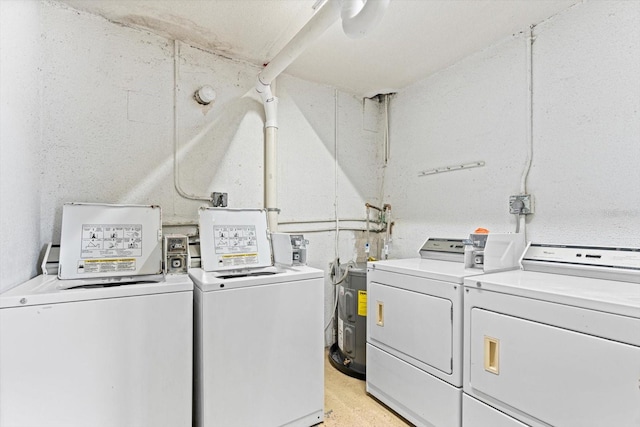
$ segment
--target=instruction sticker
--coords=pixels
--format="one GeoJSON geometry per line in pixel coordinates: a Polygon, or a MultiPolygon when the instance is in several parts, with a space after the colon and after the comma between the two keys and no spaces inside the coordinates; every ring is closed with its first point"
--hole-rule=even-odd
{"type": "Polygon", "coordinates": [[[367,313],[367,292],[362,290],[358,290],[358,315],[366,317],[367,313]]]}
{"type": "Polygon", "coordinates": [[[128,271],[136,271],[136,258],[124,258],[122,259],[90,259],[78,261],[77,273],[82,274],[108,273],[128,271]]]}
{"type": "Polygon", "coordinates": [[[258,253],[248,253],[246,254],[240,254],[222,255],[220,259],[220,263],[224,266],[243,266],[257,264],[258,262],[258,253]]]}
{"type": "Polygon", "coordinates": [[[142,257],[142,224],[82,224],[81,255],[81,259],[88,259],[117,258],[128,257],[142,257]]]}
{"type": "Polygon", "coordinates": [[[259,262],[257,241],[256,236],[256,227],[252,225],[229,226],[214,226],[214,237],[215,253],[219,256],[218,263],[222,266],[226,267],[254,265],[259,262]]]}

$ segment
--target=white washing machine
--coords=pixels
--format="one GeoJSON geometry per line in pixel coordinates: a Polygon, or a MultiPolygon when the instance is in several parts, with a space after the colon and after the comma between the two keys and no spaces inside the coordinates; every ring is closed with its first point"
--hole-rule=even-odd
{"type": "MultiPolygon", "coordinates": [[[[143,274],[136,279],[135,265],[157,274],[161,257],[161,239],[158,235],[159,212],[153,208],[150,230],[148,218],[142,220],[134,214],[125,226],[154,237],[148,240],[137,235],[133,241],[143,242],[144,249],[139,256],[137,251],[90,251],[98,255],[71,262],[82,274],[82,279],[62,280],[53,275],[43,274],[0,295],[0,425],[5,427],[58,426],[63,427],[192,426],[192,312],[193,284],[187,275],[168,276],[143,274]],[[107,270],[120,267],[121,276],[109,277],[107,270]],[[89,267],[91,260],[97,265],[89,267]]],[[[73,252],[81,247],[79,237],[85,225],[109,224],[112,230],[109,239],[132,247],[132,239],[112,238],[112,234],[123,230],[121,219],[112,216],[134,211],[146,216],[150,213],[145,207],[106,207],[107,213],[95,222],[93,213],[103,210],[96,205],[86,208],[71,208],[72,214],[63,213],[64,227],[75,228],[78,233],[70,243],[68,234],[62,234],[60,260],[70,256],[65,248],[72,246],[73,252]],[[92,219],[74,223],[68,219],[82,217],[87,209],[92,219]]],[[[96,245],[104,236],[100,235],[107,227],[100,228],[91,239],[96,245]]]]}
{"type": "MultiPolygon", "coordinates": [[[[414,424],[420,426],[461,426],[462,372],[463,282],[465,277],[481,274],[482,268],[465,268],[464,257],[465,247],[462,240],[440,239],[428,239],[420,252],[422,258],[369,262],[367,273],[367,367],[366,388],[368,392],[414,424]]],[[[490,248],[493,254],[500,251],[495,247],[514,249],[504,239],[511,241],[513,235],[491,235],[498,243],[490,248]]],[[[499,266],[503,268],[515,268],[514,262],[499,266]]]]}
{"type": "Polygon", "coordinates": [[[190,268],[189,273],[194,282],[195,350],[194,373],[195,425],[199,427],[295,426],[306,427],[322,422],[324,411],[324,277],[323,271],[305,266],[275,267],[271,265],[271,249],[267,235],[266,214],[264,210],[241,210],[209,208],[200,210],[200,234],[201,268],[190,268]]]}
{"type": "Polygon", "coordinates": [[[572,427],[640,427],[640,249],[536,244],[529,246],[522,260],[523,269],[465,278],[464,395],[463,411],[465,427],[501,426],[572,427]]]}

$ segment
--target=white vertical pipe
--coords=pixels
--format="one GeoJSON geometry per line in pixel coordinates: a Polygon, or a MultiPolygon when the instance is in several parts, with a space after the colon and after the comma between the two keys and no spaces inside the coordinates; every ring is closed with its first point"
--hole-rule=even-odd
{"type": "Polygon", "coordinates": [[[277,98],[273,95],[271,85],[275,78],[287,68],[307,47],[311,43],[329,28],[337,19],[339,15],[339,6],[337,0],[329,0],[307,23],[282,50],[269,63],[258,76],[256,90],[261,96],[265,109],[265,139],[264,154],[265,158],[264,185],[264,203],[267,210],[268,225],[271,232],[276,232],[278,228],[277,187],[277,160],[276,155],[277,133],[277,98]]]}
{"type": "Polygon", "coordinates": [[[277,161],[277,152],[276,147],[278,127],[265,127],[265,134],[264,156],[265,160],[264,183],[264,203],[267,210],[268,225],[271,232],[276,232],[278,225],[278,216],[279,212],[277,208],[277,177],[276,173],[277,161]]]}
{"type": "MultiPolygon", "coordinates": [[[[265,206],[268,212],[269,227],[272,232],[276,232],[278,224],[277,220],[278,210],[276,206],[276,157],[275,153],[277,137],[277,98],[272,94],[271,84],[308,46],[322,35],[340,16],[340,11],[345,0],[328,0],[314,15],[307,23],[267,65],[258,76],[256,90],[261,96],[265,109],[265,206]]],[[[356,8],[354,0],[349,0],[348,10],[343,17],[343,28],[349,37],[362,37],[368,29],[378,23],[390,0],[367,1],[362,7],[356,8]]],[[[336,214],[336,234],[338,231],[338,222],[336,214]]]]}
{"type": "MultiPolygon", "coordinates": [[[[533,44],[535,40],[534,33],[534,26],[531,25],[526,39],[527,81],[527,89],[528,94],[527,107],[527,158],[521,181],[521,194],[527,194],[527,179],[531,168],[533,156],[533,44]]],[[[526,215],[518,215],[516,218],[518,222],[516,232],[522,233],[526,242],[526,215]]]]}
{"type": "Polygon", "coordinates": [[[337,259],[339,255],[339,225],[338,192],[339,188],[338,181],[339,176],[338,147],[338,125],[339,115],[338,111],[339,105],[338,91],[336,88],[334,91],[334,195],[335,197],[334,202],[335,224],[335,258],[337,259]]]}
{"type": "Polygon", "coordinates": [[[526,131],[527,149],[527,157],[524,171],[521,180],[520,190],[522,194],[526,194],[527,188],[527,179],[531,167],[533,154],[533,57],[532,59],[533,53],[532,46],[534,42],[533,27],[531,25],[526,40],[526,50],[527,72],[527,127],[526,131]]]}

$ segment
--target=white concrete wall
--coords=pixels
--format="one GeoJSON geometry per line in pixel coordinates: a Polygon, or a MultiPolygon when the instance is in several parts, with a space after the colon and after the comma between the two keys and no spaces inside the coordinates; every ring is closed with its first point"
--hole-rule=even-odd
{"type": "MultiPolygon", "coordinates": [[[[640,79],[640,2],[589,1],[578,5],[536,26],[533,50],[533,161],[527,189],[535,198],[535,214],[527,220],[527,239],[537,242],[640,246],[639,234],[634,229],[640,219],[640,193],[637,189],[640,178],[640,79]]],[[[484,227],[496,232],[514,232],[516,221],[508,212],[508,197],[519,192],[527,155],[527,62],[526,35],[518,34],[468,58],[400,92],[392,101],[391,134],[392,153],[384,184],[385,201],[393,205],[396,224],[393,251],[395,257],[414,256],[426,237],[465,237],[477,227],[484,227]],[[419,171],[466,163],[485,160],[485,167],[418,177],[419,171]]]]}
{"type": "Polygon", "coordinates": [[[640,1],[589,1],[537,27],[534,48],[534,157],[529,190],[536,195],[536,214],[528,228],[536,241],[563,243],[569,242],[640,247],[640,189],[640,1]]]}
{"type": "MultiPolygon", "coordinates": [[[[66,202],[157,204],[162,207],[164,223],[197,223],[197,209],[206,202],[182,198],[175,189],[173,181],[174,121],[174,42],[150,33],[118,25],[54,2],[46,2],[43,7],[43,121],[42,144],[45,161],[42,172],[40,243],[59,240],[62,205],[66,202]]],[[[377,204],[381,186],[377,169],[381,134],[376,129],[379,108],[375,103],[364,109],[362,100],[343,92],[283,75],[277,80],[276,93],[279,97],[278,184],[278,203],[283,221],[335,220],[336,211],[340,218],[365,218],[365,201],[377,204]]],[[[178,42],[176,107],[179,173],[181,189],[190,195],[207,196],[214,191],[229,192],[229,207],[263,207],[263,173],[264,113],[254,89],[258,67],[219,56],[178,42]],[[206,83],[217,91],[217,100],[207,107],[194,102],[193,92],[206,83]]],[[[363,232],[341,231],[337,246],[334,232],[311,232],[318,229],[335,228],[335,223],[287,224],[281,231],[303,231],[310,242],[309,265],[326,270],[338,251],[343,263],[356,259],[355,240],[363,232]]],[[[333,290],[327,274],[326,315],[329,320],[333,299],[333,290]]],[[[362,228],[365,222],[345,224],[362,228]]]]}
{"type": "Polygon", "coordinates": [[[0,227],[2,234],[0,241],[0,293],[36,275],[36,266],[41,248],[39,229],[39,211],[40,195],[39,180],[42,163],[39,155],[41,83],[40,14],[40,1],[2,0],[0,4],[0,227]]]}

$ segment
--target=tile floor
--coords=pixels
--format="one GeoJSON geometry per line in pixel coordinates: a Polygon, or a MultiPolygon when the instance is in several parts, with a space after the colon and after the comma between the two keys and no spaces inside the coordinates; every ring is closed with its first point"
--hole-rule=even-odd
{"type": "Polygon", "coordinates": [[[365,381],[348,376],[334,368],[330,363],[325,351],[325,421],[317,427],[405,427],[411,425],[377,400],[366,393],[365,381]]]}

